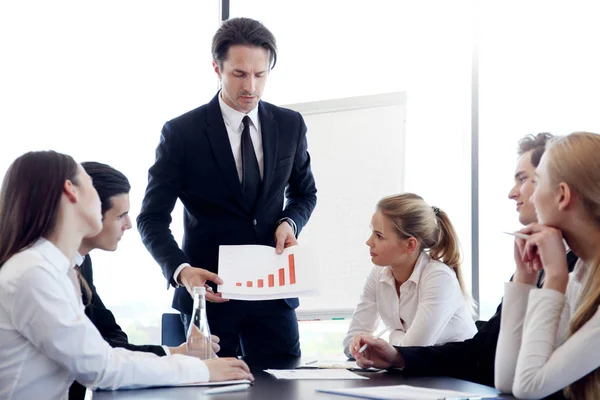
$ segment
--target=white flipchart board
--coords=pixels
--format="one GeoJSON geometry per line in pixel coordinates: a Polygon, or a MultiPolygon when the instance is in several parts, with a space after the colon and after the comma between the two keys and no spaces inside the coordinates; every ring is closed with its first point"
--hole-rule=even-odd
{"type": "Polygon", "coordinates": [[[403,192],[404,181],[406,96],[403,92],[288,105],[284,107],[299,111],[304,117],[308,130],[308,147],[317,188],[317,206],[308,224],[300,234],[299,244],[314,247],[318,253],[320,291],[319,296],[301,298],[301,305],[298,311],[300,320],[302,315],[337,316],[350,313],[358,301],[366,278],[372,266],[366,241],[370,233],[370,221],[377,201],[387,195],[403,192]]]}

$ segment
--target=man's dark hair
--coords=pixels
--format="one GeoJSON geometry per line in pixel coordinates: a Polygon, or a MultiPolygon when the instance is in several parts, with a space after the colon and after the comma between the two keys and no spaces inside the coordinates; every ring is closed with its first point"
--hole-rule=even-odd
{"type": "Polygon", "coordinates": [[[122,194],[127,194],[130,192],[131,186],[126,176],[119,171],[108,165],[97,162],[83,162],[81,165],[92,179],[93,185],[98,193],[101,203],[101,211],[103,215],[113,207],[111,197],[122,194]]]}
{"type": "Polygon", "coordinates": [[[261,47],[267,50],[269,54],[270,68],[274,68],[277,60],[277,50],[275,37],[261,22],[248,18],[234,18],[226,21],[222,24],[213,37],[212,46],[212,54],[213,58],[221,68],[231,46],[238,45],[261,47]]]}
{"type": "Polygon", "coordinates": [[[531,157],[531,162],[534,167],[537,168],[544,152],[547,144],[554,137],[552,134],[545,132],[534,135],[530,134],[519,140],[517,152],[519,157],[528,152],[532,150],[531,157]]]}

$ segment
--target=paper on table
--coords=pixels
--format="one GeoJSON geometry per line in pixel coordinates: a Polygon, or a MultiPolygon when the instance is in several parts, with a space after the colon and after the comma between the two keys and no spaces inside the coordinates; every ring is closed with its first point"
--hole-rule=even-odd
{"type": "Polygon", "coordinates": [[[385,386],[367,387],[344,389],[316,389],[318,392],[329,393],[361,398],[380,400],[442,400],[450,398],[458,398],[467,400],[472,399],[473,400],[488,396],[488,394],[476,394],[445,390],[434,389],[404,385],[398,385],[396,386],[385,386]]]}
{"type": "Polygon", "coordinates": [[[219,285],[218,290],[224,298],[243,300],[254,300],[281,299],[310,294],[316,290],[317,284],[316,274],[317,270],[314,253],[310,248],[299,246],[293,246],[285,249],[281,255],[277,255],[273,247],[254,245],[242,245],[238,246],[219,246],[219,275],[224,281],[224,285],[219,285]]]}
{"type": "Polygon", "coordinates": [[[353,373],[345,369],[318,370],[312,369],[275,370],[271,369],[268,369],[264,371],[272,375],[279,379],[302,380],[342,380],[365,379],[369,379],[368,377],[364,377],[353,373]]]}
{"type": "Polygon", "coordinates": [[[245,384],[245,383],[249,384],[252,382],[248,380],[229,380],[231,381],[211,382],[199,382],[185,383],[176,385],[172,385],[175,386],[180,387],[180,386],[184,387],[191,386],[197,387],[201,387],[218,386],[230,385],[239,384],[245,384]]]}
{"type": "Polygon", "coordinates": [[[302,368],[309,369],[313,368],[326,369],[341,369],[371,371],[378,371],[378,369],[373,368],[365,369],[361,368],[355,361],[337,360],[317,360],[319,361],[303,364],[296,368],[302,368]]]}

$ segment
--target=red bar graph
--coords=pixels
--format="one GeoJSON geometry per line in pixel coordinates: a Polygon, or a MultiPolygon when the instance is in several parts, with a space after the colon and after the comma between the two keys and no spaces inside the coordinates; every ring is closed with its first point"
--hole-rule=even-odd
{"type": "Polygon", "coordinates": [[[290,284],[292,285],[296,283],[295,271],[295,267],[294,254],[291,254],[288,256],[289,268],[290,284]]]}
{"type": "MultiPolygon", "coordinates": [[[[295,263],[294,253],[288,256],[289,284],[292,285],[296,284],[295,263]]],[[[285,275],[286,273],[285,268],[279,268],[278,271],[278,286],[285,286],[285,275]]],[[[275,274],[268,274],[268,287],[275,287],[275,274]]],[[[257,283],[256,287],[260,288],[264,288],[264,279],[257,279],[257,283]]],[[[249,288],[253,288],[253,281],[246,281],[245,286],[249,288]]],[[[236,282],[236,287],[242,287],[244,283],[240,282],[236,282]]]]}
{"type": "Polygon", "coordinates": [[[279,286],[285,286],[285,270],[286,269],[282,268],[278,270],[279,272],[279,286]]]}

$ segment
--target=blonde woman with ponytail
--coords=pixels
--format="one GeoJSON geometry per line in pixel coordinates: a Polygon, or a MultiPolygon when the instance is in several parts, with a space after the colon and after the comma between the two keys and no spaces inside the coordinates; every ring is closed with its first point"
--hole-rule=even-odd
{"type": "Polygon", "coordinates": [[[418,195],[407,193],[384,198],[378,203],[371,221],[372,234],[366,243],[369,247],[374,267],[367,279],[360,302],[357,306],[346,337],[343,344],[346,355],[357,358],[364,339],[372,335],[381,319],[390,331],[389,343],[396,346],[425,346],[465,340],[472,337],[476,331],[469,304],[469,298],[462,280],[460,270],[461,259],[458,239],[455,230],[445,212],[429,205],[418,195]]]}
{"type": "Polygon", "coordinates": [[[532,197],[539,223],[529,225],[521,232],[530,236],[526,239],[517,239],[515,243],[515,257],[517,268],[513,282],[505,284],[504,308],[497,351],[495,384],[498,389],[507,392],[512,391],[518,398],[541,398],[561,390],[567,398],[587,400],[600,398],[600,290],[600,134],[577,132],[549,143],[536,171],[536,187],[532,197]],[[580,257],[573,272],[569,275],[565,258],[565,242],[572,251],[580,257]],[[544,269],[545,279],[542,289],[535,289],[535,279],[540,269],[544,269]]]}

